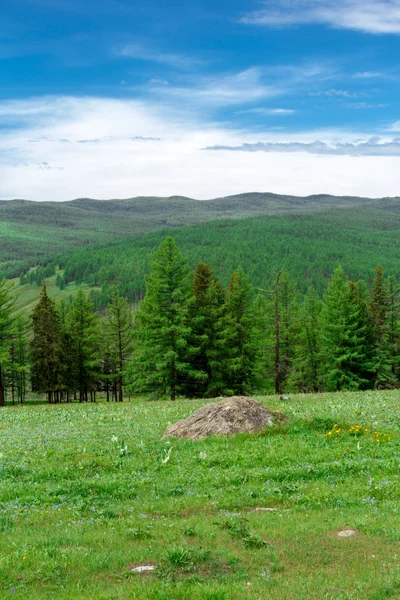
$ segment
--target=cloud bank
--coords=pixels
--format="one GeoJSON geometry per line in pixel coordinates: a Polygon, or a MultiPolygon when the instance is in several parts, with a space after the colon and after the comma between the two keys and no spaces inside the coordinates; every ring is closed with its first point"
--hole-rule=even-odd
{"type": "Polygon", "coordinates": [[[267,142],[245,143],[238,146],[226,146],[218,145],[206,147],[205,150],[223,150],[239,152],[291,153],[304,153],[316,155],[341,156],[400,156],[400,138],[395,138],[389,141],[383,141],[378,137],[373,137],[366,141],[328,143],[321,141],[314,141],[306,143],[302,142],[267,142]]]}
{"type": "Polygon", "coordinates": [[[280,28],[308,24],[320,24],[335,28],[340,28],[354,30],[372,34],[400,34],[400,0],[272,0],[268,0],[262,9],[250,12],[242,17],[241,22],[246,24],[280,28]]]}
{"type": "Polygon", "coordinates": [[[270,130],[261,136],[269,142],[254,144],[254,135],[228,124],[222,124],[207,120],[193,113],[136,100],[120,100],[89,97],[45,97],[12,102],[0,101],[0,113],[9,123],[18,125],[3,128],[0,138],[0,199],[23,198],[38,200],[66,200],[78,197],[112,198],[145,195],[168,196],[178,194],[204,199],[249,191],[261,191],[305,195],[326,192],[342,195],[387,196],[398,194],[398,174],[400,166],[400,139],[367,139],[358,133],[335,130],[285,134],[270,130]]]}

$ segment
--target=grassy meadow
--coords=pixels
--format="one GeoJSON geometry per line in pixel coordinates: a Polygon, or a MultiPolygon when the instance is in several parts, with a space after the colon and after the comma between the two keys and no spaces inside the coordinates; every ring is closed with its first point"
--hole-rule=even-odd
{"type": "Polygon", "coordinates": [[[78,600],[157,600],[344,599],[379,599],[400,598],[400,488],[399,467],[400,445],[400,391],[295,396],[286,403],[274,397],[257,398],[288,415],[288,424],[257,434],[195,441],[159,439],[168,424],[188,415],[206,401],[150,402],[135,400],[121,404],[45,405],[8,406],[0,412],[0,598],[78,600]],[[138,565],[155,565],[155,570],[146,574],[131,572],[138,565]],[[357,532],[348,538],[337,535],[348,526],[357,532]]]}
{"type": "MultiPolygon", "coordinates": [[[[36,285],[36,283],[31,284],[27,283],[21,286],[19,278],[10,280],[13,284],[12,292],[15,298],[14,312],[18,314],[21,313],[28,317],[31,315],[40,297],[41,286],[36,285]]],[[[70,283],[62,290],[57,287],[56,282],[57,275],[45,279],[48,293],[52,299],[56,301],[67,300],[75,295],[80,286],[85,292],[89,292],[90,287],[85,284],[78,286],[74,283],[70,283]]],[[[63,271],[58,269],[57,274],[63,275],[63,271]]]]}

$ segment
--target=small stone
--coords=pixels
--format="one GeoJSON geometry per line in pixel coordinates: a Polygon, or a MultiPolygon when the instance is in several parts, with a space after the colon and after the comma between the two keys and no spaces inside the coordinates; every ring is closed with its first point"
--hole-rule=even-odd
{"type": "Polygon", "coordinates": [[[345,528],[337,532],[337,536],[343,538],[347,538],[355,536],[358,532],[354,529],[350,528],[345,528]]]}
{"type": "Polygon", "coordinates": [[[274,512],[278,510],[277,508],[261,507],[257,507],[252,510],[255,512],[274,512]]]}
{"type": "Polygon", "coordinates": [[[141,573],[145,573],[153,571],[157,568],[156,567],[155,565],[140,565],[142,566],[138,566],[131,569],[131,572],[141,573]]]}

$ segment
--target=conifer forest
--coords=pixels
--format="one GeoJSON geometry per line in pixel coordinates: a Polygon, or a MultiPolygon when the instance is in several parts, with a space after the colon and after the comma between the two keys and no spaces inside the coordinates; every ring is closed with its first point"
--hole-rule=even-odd
{"type": "Polygon", "coordinates": [[[14,311],[13,284],[4,278],[0,286],[0,404],[23,403],[29,391],[44,396],[49,403],[95,401],[100,393],[110,402],[119,402],[137,394],[145,394],[151,399],[202,398],[241,394],[339,391],[344,390],[391,389],[400,385],[400,289],[394,277],[386,275],[378,264],[367,280],[352,281],[340,265],[335,268],[323,293],[314,285],[302,292],[285,269],[275,269],[270,273],[266,287],[254,287],[241,266],[230,274],[227,285],[223,285],[208,263],[199,261],[193,271],[172,237],[167,235],[153,254],[142,300],[133,305],[119,293],[116,284],[109,287],[107,305],[96,310],[91,295],[80,288],[69,299],[55,302],[47,292],[46,277],[55,273],[54,263],[27,274],[41,286],[40,297],[30,318],[14,311]]]}

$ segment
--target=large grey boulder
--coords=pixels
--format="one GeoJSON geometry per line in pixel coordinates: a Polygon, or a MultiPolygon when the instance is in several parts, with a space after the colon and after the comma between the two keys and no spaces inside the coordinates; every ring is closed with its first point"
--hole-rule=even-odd
{"type": "Polygon", "coordinates": [[[218,404],[214,402],[206,405],[199,409],[186,419],[171,425],[166,429],[162,439],[173,437],[180,438],[201,439],[214,435],[225,436],[243,432],[253,433],[286,420],[285,416],[278,412],[273,412],[261,403],[250,398],[239,396],[234,396],[222,399],[218,404]]]}

